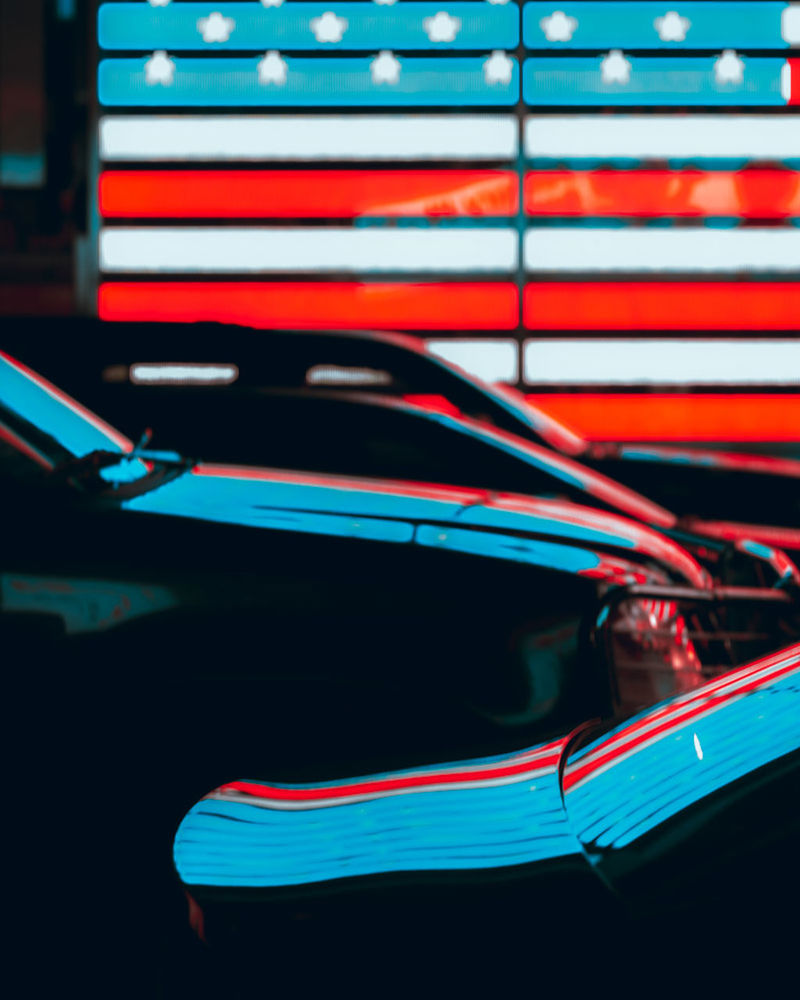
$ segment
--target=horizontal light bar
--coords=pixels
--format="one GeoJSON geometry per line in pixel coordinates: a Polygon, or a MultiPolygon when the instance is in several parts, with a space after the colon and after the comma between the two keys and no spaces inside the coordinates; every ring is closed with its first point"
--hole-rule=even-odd
{"type": "Polygon", "coordinates": [[[268,6],[252,2],[226,2],[215,8],[207,3],[181,3],[153,6],[139,2],[101,4],[98,16],[98,40],[102,49],[147,50],[155,49],[220,51],[281,49],[320,50],[441,49],[491,49],[516,47],[519,39],[519,12],[516,5],[479,4],[459,0],[447,3],[446,13],[439,2],[401,2],[390,5],[374,5],[340,0],[334,5],[324,2],[295,2],[268,6]]]}
{"type": "Polygon", "coordinates": [[[446,360],[455,364],[467,372],[489,382],[517,382],[519,376],[518,345],[516,341],[506,340],[452,339],[454,340],[427,340],[427,346],[431,352],[446,360]]]}
{"type": "Polygon", "coordinates": [[[354,229],[336,228],[312,229],[274,228],[119,228],[100,231],[100,267],[107,272],[186,273],[309,272],[468,271],[509,272],[517,266],[517,232],[509,229],[354,229]]]}
{"type": "Polygon", "coordinates": [[[222,171],[108,171],[100,175],[99,202],[101,216],[123,218],[344,218],[364,216],[479,217],[515,215],[518,208],[518,176],[508,171],[470,170],[322,170],[222,171]]]}
{"type": "Polygon", "coordinates": [[[665,339],[527,340],[524,345],[524,379],[528,384],[585,385],[779,385],[800,384],[800,340],[700,340],[665,339]]]}
{"type": "Polygon", "coordinates": [[[98,314],[105,320],[194,322],[211,321],[285,329],[323,329],[328,328],[430,330],[514,330],[518,323],[518,288],[510,282],[385,283],[337,282],[109,282],[99,285],[98,314]]]}
{"type": "Polygon", "coordinates": [[[529,158],[578,159],[641,159],[689,160],[726,158],[768,160],[800,159],[800,128],[792,128],[792,121],[781,115],[698,115],[653,114],[649,115],[625,115],[527,116],[524,128],[524,149],[529,158]]]}
{"type": "Polygon", "coordinates": [[[800,394],[718,394],[682,393],[656,394],[572,393],[563,394],[534,394],[527,397],[531,403],[572,428],[588,440],[619,441],[644,441],[791,442],[800,440],[800,394]]]}
{"type": "Polygon", "coordinates": [[[673,4],[662,2],[588,2],[581,0],[566,3],[562,1],[555,5],[551,2],[529,2],[524,5],[523,16],[524,44],[531,48],[572,49],[665,49],[782,49],[800,40],[793,32],[791,20],[783,17],[789,9],[787,3],[737,0],[733,2],[682,2],[673,4]]]}
{"type": "Polygon", "coordinates": [[[135,363],[129,367],[129,376],[132,383],[142,385],[173,384],[187,384],[208,385],[231,384],[237,380],[239,372],[236,365],[225,365],[186,363],[135,363]]]}
{"type": "Polygon", "coordinates": [[[782,106],[800,101],[800,68],[793,72],[789,61],[782,58],[738,56],[656,57],[630,56],[615,50],[604,56],[578,57],[568,56],[555,60],[550,56],[526,59],[523,68],[523,100],[531,106],[578,106],[585,105],[620,106],[684,106],[759,107],[782,106]],[[723,58],[727,60],[720,72],[717,67],[723,58]]]}
{"type": "Polygon", "coordinates": [[[682,228],[622,229],[580,227],[576,228],[547,228],[528,230],[524,239],[524,258],[526,269],[545,272],[726,272],[743,270],[757,272],[800,272],[800,229],[749,228],[733,229],[686,229],[682,228]]]}
{"type": "Polygon", "coordinates": [[[525,213],[534,216],[637,216],[648,217],[667,216],[690,217],[728,216],[765,219],[800,216],[800,171],[754,169],[738,172],[709,172],[666,170],[537,171],[526,175],[524,183],[525,213]]]}
{"type": "Polygon", "coordinates": [[[99,123],[100,157],[109,161],[251,161],[334,160],[349,161],[372,160],[504,160],[517,156],[517,121],[507,116],[350,116],[314,116],[272,117],[235,115],[229,116],[142,116],[102,116],[99,123]]]}
{"type": "Polygon", "coordinates": [[[171,56],[159,51],[150,57],[103,59],[98,65],[98,97],[101,105],[125,107],[385,107],[510,106],[519,100],[519,69],[517,60],[499,52],[482,56],[395,57],[389,51],[374,57],[321,56],[305,58],[269,53],[265,56],[236,58],[218,57],[213,59],[171,56]],[[148,67],[155,66],[148,78],[148,67]],[[160,82],[152,82],[155,74],[160,82]]]}
{"type": "Polygon", "coordinates": [[[751,330],[755,331],[800,329],[800,284],[791,282],[721,281],[596,282],[543,282],[530,283],[524,290],[524,325],[530,330],[688,330],[751,330]]]}

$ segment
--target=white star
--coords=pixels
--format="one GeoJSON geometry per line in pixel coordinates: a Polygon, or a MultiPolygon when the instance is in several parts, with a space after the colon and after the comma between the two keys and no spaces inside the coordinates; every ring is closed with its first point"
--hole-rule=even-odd
{"type": "Polygon", "coordinates": [[[261,0],[262,6],[266,8],[271,7],[279,7],[283,4],[283,0],[261,0]]]}
{"type": "Polygon", "coordinates": [[[661,17],[654,19],[654,26],[659,36],[660,40],[670,42],[680,42],[685,41],[687,33],[691,25],[691,21],[687,18],[681,16],[677,11],[668,11],[661,17]]]}
{"type": "Polygon", "coordinates": [[[444,11],[440,11],[434,16],[423,19],[423,27],[431,42],[453,42],[461,27],[461,20],[444,11]]]}
{"type": "Polygon", "coordinates": [[[603,83],[619,83],[624,85],[629,83],[632,66],[621,50],[612,50],[601,60],[601,75],[603,83]]]}
{"type": "Polygon", "coordinates": [[[208,17],[198,19],[197,24],[197,29],[201,34],[204,41],[208,43],[223,42],[228,41],[231,33],[235,27],[235,20],[225,17],[219,12],[212,12],[208,17]]]}
{"type": "Polygon", "coordinates": [[[398,59],[390,51],[382,50],[372,61],[370,67],[371,78],[373,83],[378,84],[384,83],[391,84],[396,84],[399,80],[401,69],[401,65],[398,59]]]}
{"type": "Polygon", "coordinates": [[[578,20],[570,16],[559,10],[554,12],[550,16],[540,19],[540,27],[548,41],[562,42],[570,41],[574,32],[578,26],[578,20]]]}
{"type": "Polygon", "coordinates": [[[259,83],[267,85],[273,84],[279,86],[285,85],[288,72],[288,67],[286,62],[278,51],[272,50],[266,53],[264,57],[260,60],[257,67],[258,71],[259,83]]]}
{"type": "Polygon", "coordinates": [[[513,62],[504,51],[494,50],[483,65],[483,72],[486,83],[490,85],[509,85],[512,79],[513,69],[513,62]]]}
{"type": "Polygon", "coordinates": [[[720,57],[717,58],[714,65],[714,74],[716,83],[721,84],[741,84],[743,81],[744,69],[745,65],[743,60],[738,56],[735,50],[728,49],[723,51],[720,57]]]}
{"type": "Polygon", "coordinates": [[[327,11],[319,17],[311,19],[310,24],[311,29],[317,41],[323,43],[335,43],[341,41],[342,37],[348,26],[347,19],[339,18],[333,11],[327,11]]]}
{"type": "Polygon", "coordinates": [[[374,0],[375,3],[381,5],[392,5],[397,1],[395,0],[374,0]]]}
{"type": "Polygon", "coordinates": [[[168,5],[172,0],[148,0],[150,6],[155,7],[163,7],[168,5]]]}
{"type": "Polygon", "coordinates": [[[800,7],[796,6],[784,8],[782,15],[782,24],[781,29],[783,38],[789,45],[796,45],[800,44],[800,7]]]}
{"type": "Polygon", "coordinates": [[[154,52],[145,64],[145,77],[147,86],[159,85],[159,84],[167,86],[172,85],[176,68],[174,61],[169,58],[166,52],[162,50],[159,50],[154,52]]]}

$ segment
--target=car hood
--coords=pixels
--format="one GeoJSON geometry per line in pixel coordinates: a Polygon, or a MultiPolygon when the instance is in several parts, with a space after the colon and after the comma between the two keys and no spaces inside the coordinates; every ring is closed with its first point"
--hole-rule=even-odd
{"type": "Polygon", "coordinates": [[[121,503],[124,509],[260,528],[421,545],[539,564],[595,576],[613,576],[615,564],[622,579],[634,576],[637,583],[662,575],[699,587],[710,585],[709,576],[683,548],[653,530],[625,518],[569,503],[428,484],[406,483],[298,473],[277,470],[200,464],[170,481],[121,503]],[[642,562],[657,564],[661,571],[644,569],[642,562]],[[614,558],[610,563],[603,557],[611,554],[614,558]]]}

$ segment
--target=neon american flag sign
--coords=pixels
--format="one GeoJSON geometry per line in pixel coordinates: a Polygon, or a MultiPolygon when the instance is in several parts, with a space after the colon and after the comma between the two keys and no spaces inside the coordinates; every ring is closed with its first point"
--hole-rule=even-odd
{"type": "MultiPolygon", "coordinates": [[[[797,345],[787,334],[800,325],[800,5],[778,2],[511,2],[507,0],[348,0],[344,2],[139,0],[101,3],[98,14],[99,184],[99,313],[108,319],[214,319],[285,328],[350,327],[415,331],[478,372],[531,390],[549,386],[548,369],[568,373],[581,344],[603,337],[649,342],[671,336],[689,385],[731,384],[731,376],[715,374],[716,337],[727,334],[726,373],[739,356],[742,373],[764,335],[778,363],[758,377],[760,386],[798,383],[797,345]]],[[[645,350],[632,357],[610,350],[593,354],[599,367],[589,385],[661,385],[663,366],[645,350]]]]}

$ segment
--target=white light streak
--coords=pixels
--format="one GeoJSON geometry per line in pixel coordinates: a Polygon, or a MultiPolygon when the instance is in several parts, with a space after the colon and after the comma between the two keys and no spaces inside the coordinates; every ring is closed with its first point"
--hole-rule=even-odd
{"type": "Polygon", "coordinates": [[[703,751],[698,735],[695,733],[693,736],[693,743],[694,747],[698,760],[703,760],[704,755],[703,751]]]}
{"type": "Polygon", "coordinates": [[[777,115],[731,116],[653,114],[648,115],[594,116],[529,116],[525,124],[525,151],[531,157],[572,158],[601,158],[605,157],[677,159],[695,157],[742,157],[767,160],[800,157],[800,127],[790,128],[791,119],[777,115]]]}
{"type": "Polygon", "coordinates": [[[177,273],[336,272],[397,272],[436,271],[451,273],[467,271],[509,272],[517,265],[517,236],[511,229],[399,229],[395,230],[334,228],[321,229],[204,227],[158,227],[138,228],[116,227],[100,231],[100,266],[107,272],[177,273]]]}
{"type": "Polygon", "coordinates": [[[530,384],[585,385],[748,385],[783,385],[800,382],[800,341],[756,339],[752,340],[720,339],[602,339],[529,339],[524,344],[524,380],[530,384]]]}
{"type": "Polygon", "coordinates": [[[101,157],[106,160],[141,161],[333,160],[512,159],[517,155],[516,121],[509,116],[317,116],[275,117],[241,116],[103,116],[99,128],[101,157]]]}
{"type": "Polygon", "coordinates": [[[132,383],[142,385],[165,385],[186,384],[207,385],[230,384],[236,381],[239,373],[237,365],[229,364],[224,365],[176,363],[135,363],[129,367],[129,378],[132,383]]]}
{"type": "Polygon", "coordinates": [[[669,229],[659,228],[639,229],[581,228],[545,228],[528,230],[524,239],[524,259],[527,270],[547,272],[702,272],[706,273],[740,271],[789,273],[800,271],[800,230],[764,228],[720,229],[669,229]]]}
{"type": "Polygon", "coordinates": [[[518,353],[516,341],[511,340],[444,339],[440,340],[427,340],[426,345],[431,352],[463,369],[467,372],[489,382],[516,382],[518,378],[518,353]]]}

